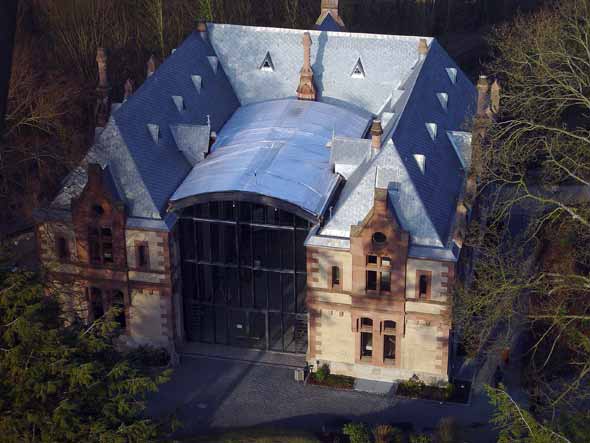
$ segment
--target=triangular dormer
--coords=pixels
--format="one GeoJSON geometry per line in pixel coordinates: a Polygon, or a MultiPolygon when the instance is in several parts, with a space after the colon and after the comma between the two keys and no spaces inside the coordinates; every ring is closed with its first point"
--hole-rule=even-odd
{"type": "Polygon", "coordinates": [[[275,69],[274,64],[271,57],[270,52],[267,52],[265,57],[262,63],[259,68],[262,71],[270,72],[274,72],[275,69]]]}
{"type": "Polygon", "coordinates": [[[360,56],[351,74],[352,79],[353,78],[359,78],[361,79],[366,77],[365,70],[361,59],[360,56]]]}

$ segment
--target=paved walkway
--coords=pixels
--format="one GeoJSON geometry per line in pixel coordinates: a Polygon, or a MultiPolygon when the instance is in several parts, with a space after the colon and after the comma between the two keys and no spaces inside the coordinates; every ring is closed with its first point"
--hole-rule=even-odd
{"type": "Polygon", "coordinates": [[[392,396],[378,395],[354,391],[341,391],[303,384],[295,382],[292,368],[262,361],[257,363],[231,360],[217,356],[210,357],[196,354],[182,354],[180,367],[176,369],[173,377],[150,402],[149,412],[154,416],[161,416],[174,412],[184,425],[178,437],[209,432],[212,430],[255,426],[278,427],[315,431],[340,429],[343,424],[349,421],[362,421],[373,425],[386,423],[411,425],[417,431],[432,431],[441,417],[452,416],[470,432],[465,442],[492,442],[494,435],[487,424],[491,409],[484,395],[474,396],[471,405],[441,404],[437,402],[400,399],[392,396]]]}

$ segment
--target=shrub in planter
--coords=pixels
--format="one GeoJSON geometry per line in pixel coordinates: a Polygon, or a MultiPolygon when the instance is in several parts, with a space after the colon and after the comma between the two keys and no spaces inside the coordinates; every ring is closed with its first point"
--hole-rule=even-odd
{"type": "Polygon", "coordinates": [[[328,365],[327,364],[323,364],[320,368],[318,368],[315,374],[315,378],[318,382],[322,383],[326,381],[326,380],[330,374],[330,370],[328,365]]]}
{"type": "Polygon", "coordinates": [[[425,434],[413,434],[415,435],[410,435],[409,439],[409,443],[432,443],[432,438],[429,436],[425,434]]]}
{"type": "Polygon", "coordinates": [[[389,425],[378,425],[373,430],[373,435],[376,443],[402,443],[402,433],[397,429],[389,425]]]}
{"type": "Polygon", "coordinates": [[[421,380],[420,380],[418,376],[414,375],[413,377],[406,381],[400,382],[400,386],[403,390],[405,395],[412,397],[419,397],[425,388],[425,383],[421,380]]]}
{"type": "Polygon", "coordinates": [[[343,434],[349,437],[350,443],[371,443],[371,435],[366,425],[362,423],[349,423],[343,426],[343,434]]]}

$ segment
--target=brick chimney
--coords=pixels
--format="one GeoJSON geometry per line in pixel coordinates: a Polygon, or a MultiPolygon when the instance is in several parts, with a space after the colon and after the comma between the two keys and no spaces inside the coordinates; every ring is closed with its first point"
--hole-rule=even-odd
{"type": "Polygon", "coordinates": [[[339,15],[339,0],[322,0],[321,5],[321,15],[317,21],[317,25],[322,24],[328,14],[331,15],[335,22],[343,29],[345,29],[345,25],[342,19],[339,15]]]}
{"type": "Polygon", "coordinates": [[[486,116],[489,104],[489,87],[490,89],[488,78],[484,75],[480,75],[477,85],[478,96],[477,103],[477,116],[486,116]]]}
{"type": "Polygon", "coordinates": [[[313,81],[313,70],[311,66],[311,49],[312,41],[309,32],[305,32],[302,40],[304,51],[304,62],[303,67],[300,72],[300,82],[297,91],[297,95],[298,99],[303,100],[316,101],[316,90],[313,81]]]}
{"type": "Polygon", "coordinates": [[[146,70],[147,68],[147,76],[148,78],[153,75],[157,68],[157,59],[154,54],[152,54],[147,63],[146,70]]]}
{"type": "Polygon", "coordinates": [[[491,112],[494,114],[498,114],[500,110],[501,92],[501,86],[496,78],[491,87],[491,94],[490,98],[491,108],[491,112]]]}
{"type": "Polygon", "coordinates": [[[418,49],[419,55],[419,60],[425,60],[429,50],[427,40],[424,38],[420,38],[419,43],[418,49]]]}
{"type": "Polygon", "coordinates": [[[371,145],[372,149],[377,150],[381,150],[383,130],[381,120],[377,119],[374,119],[372,125],[370,132],[372,139],[371,145]]]}
{"type": "Polygon", "coordinates": [[[200,20],[197,21],[197,31],[203,39],[206,39],[207,37],[207,24],[205,20],[200,19],[200,20]]]}
{"type": "Polygon", "coordinates": [[[107,66],[108,57],[104,48],[98,48],[96,59],[98,70],[98,75],[99,79],[97,89],[96,87],[97,101],[95,108],[95,121],[97,127],[104,127],[108,121],[110,113],[110,90],[111,90],[108,79],[107,66]]]}
{"type": "Polygon", "coordinates": [[[133,94],[134,90],[134,82],[132,79],[128,78],[124,86],[124,101],[125,101],[133,94]]]}

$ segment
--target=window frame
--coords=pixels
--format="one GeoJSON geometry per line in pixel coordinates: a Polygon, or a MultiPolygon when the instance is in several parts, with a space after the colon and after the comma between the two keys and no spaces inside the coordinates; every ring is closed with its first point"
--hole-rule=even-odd
{"type": "Polygon", "coordinates": [[[149,243],[145,241],[135,241],[136,263],[136,268],[143,270],[147,270],[151,269],[150,257],[149,250],[149,243]],[[142,255],[141,251],[144,250],[144,262],[142,265],[142,255]]]}
{"type": "Polygon", "coordinates": [[[341,271],[340,267],[336,265],[332,265],[331,268],[331,273],[330,277],[331,287],[333,289],[340,289],[342,286],[342,278],[341,271]]]}
{"type": "Polygon", "coordinates": [[[415,298],[418,300],[431,300],[432,296],[432,271],[418,270],[416,271],[415,290],[415,298]],[[426,283],[427,287],[424,296],[421,291],[421,282],[422,278],[426,278],[426,283]]]}
{"type": "Polygon", "coordinates": [[[88,243],[88,255],[90,264],[96,265],[109,266],[113,266],[115,262],[113,235],[113,230],[111,226],[101,225],[92,225],[88,227],[88,235],[87,239],[88,243]],[[111,252],[110,260],[106,260],[105,251],[109,249],[104,246],[110,244],[110,254],[111,252]],[[99,256],[95,259],[93,252],[95,248],[99,256]],[[110,231],[110,235],[104,235],[106,230],[110,231]]]}
{"type": "Polygon", "coordinates": [[[365,289],[368,294],[387,294],[391,295],[391,290],[392,286],[391,279],[393,272],[393,262],[390,255],[386,255],[382,256],[374,253],[366,253],[365,282],[365,289]],[[375,285],[370,287],[369,286],[370,279],[369,278],[370,273],[375,273],[375,285]],[[382,285],[385,273],[389,275],[388,281],[388,285],[382,285]],[[387,264],[384,264],[384,258],[387,264]]]}

